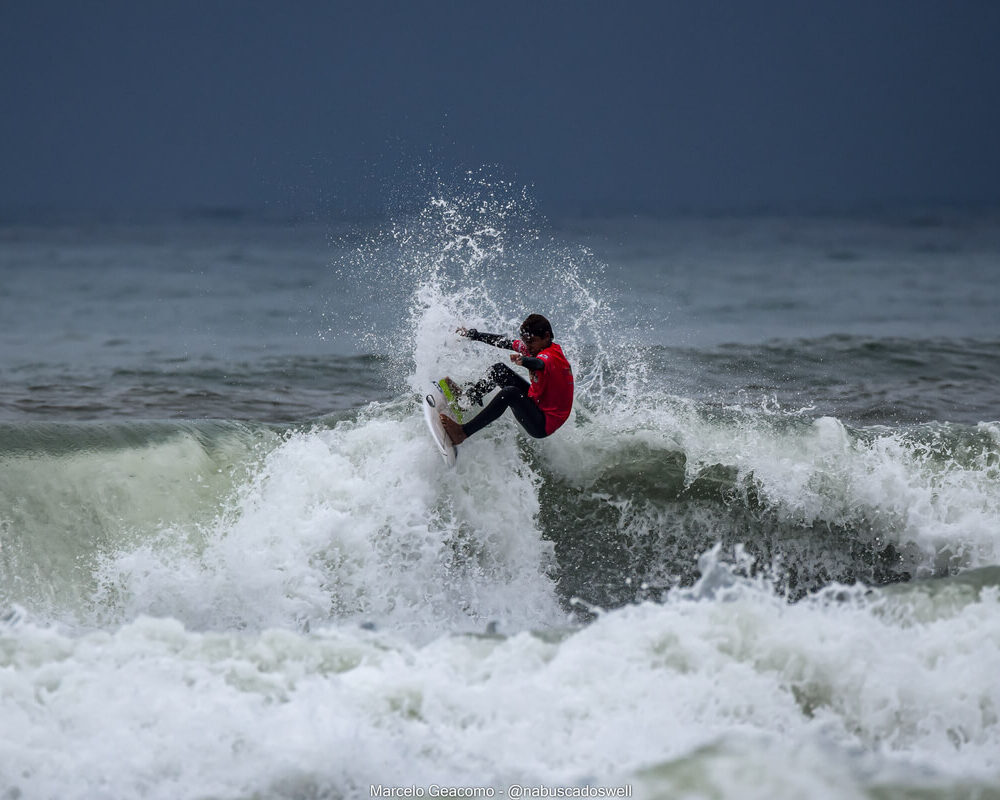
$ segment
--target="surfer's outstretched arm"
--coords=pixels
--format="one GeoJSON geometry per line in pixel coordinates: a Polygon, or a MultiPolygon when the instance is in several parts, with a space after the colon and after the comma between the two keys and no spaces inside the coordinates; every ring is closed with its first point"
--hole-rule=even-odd
{"type": "Polygon", "coordinates": [[[485,343],[503,349],[514,350],[513,340],[500,334],[481,332],[475,329],[468,329],[461,327],[456,331],[461,335],[472,340],[485,343]]]}

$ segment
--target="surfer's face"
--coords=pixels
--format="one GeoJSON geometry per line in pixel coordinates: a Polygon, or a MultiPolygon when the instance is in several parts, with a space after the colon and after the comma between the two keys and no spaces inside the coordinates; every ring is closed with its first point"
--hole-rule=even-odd
{"type": "Polygon", "coordinates": [[[547,332],[544,336],[540,336],[527,332],[521,332],[521,338],[531,356],[535,356],[552,343],[553,339],[552,335],[547,332]]]}

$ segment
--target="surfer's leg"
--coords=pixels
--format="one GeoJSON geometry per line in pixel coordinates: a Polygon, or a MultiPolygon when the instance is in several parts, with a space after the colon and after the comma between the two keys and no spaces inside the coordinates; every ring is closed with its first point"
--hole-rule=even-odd
{"type": "Polygon", "coordinates": [[[496,420],[509,408],[528,434],[538,439],[545,436],[545,415],[528,394],[530,384],[505,364],[498,362],[492,366],[483,379],[465,389],[466,395],[475,402],[482,405],[482,396],[497,386],[503,387],[476,417],[462,425],[442,415],[442,422],[454,444],[458,444],[496,420]]]}
{"type": "Polygon", "coordinates": [[[515,417],[529,435],[535,438],[543,438],[547,436],[545,415],[536,402],[526,395],[522,395],[511,404],[511,410],[515,417]]]}
{"type": "MultiPolygon", "coordinates": [[[[518,386],[504,386],[477,417],[459,427],[466,437],[472,435],[496,420],[509,408],[528,434],[538,439],[546,436],[544,414],[534,401],[518,386]]],[[[449,429],[449,435],[453,434],[449,429]]]]}
{"type": "Polygon", "coordinates": [[[510,367],[503,363],[497,362],[490,369],[484,377],[479,381],[465,388],[465,394],[474,404],[481,405],[483,396],[496,387],[517,387],[523,394],[527,395],[530,385],[525,379],[513,371],[510,367]]]}

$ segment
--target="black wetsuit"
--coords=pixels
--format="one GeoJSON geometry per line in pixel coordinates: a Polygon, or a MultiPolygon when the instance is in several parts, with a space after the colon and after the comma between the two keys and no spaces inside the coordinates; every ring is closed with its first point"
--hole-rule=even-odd
{"type": "MultiPolygon", "coordinates": [[[[470,436],[495,421],[509,408],[527,433],[534,438],[543,438],[547,436],[545,414],[528,394],[530,387],[529,382],[517,374],[506,364],[498,362],[491,367],[484,378],[465,389],[466,395],[474,402],[481,405],[483,396],[496,387],[501,387],[500,391],[477,416],[462,426],[464,432],[470,436]]],[[[464,334],[468,338],[504,349],[515,350],[512,340],[497,334],[481,333],[472,328],[464,334]]],[[[544,362],[540,359],[524,355],[521,365],[531,370],[544,369],[544,362]]]]}

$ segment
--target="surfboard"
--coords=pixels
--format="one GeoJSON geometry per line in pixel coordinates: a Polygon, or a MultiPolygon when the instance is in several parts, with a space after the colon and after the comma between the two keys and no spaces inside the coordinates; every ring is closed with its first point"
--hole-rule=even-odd
{"type": "Polygon", "coordinates": [[[439,415],[443,413],[461,423],[462,419],[461,411],[446,381],[443,379],[432,384],[430,391],[425,395],[422,404],[426,423],[435,444],[445,463],[449,466],[453,466],[457,458],[457,448],[451,441],[440,420],[439,415]]]}

